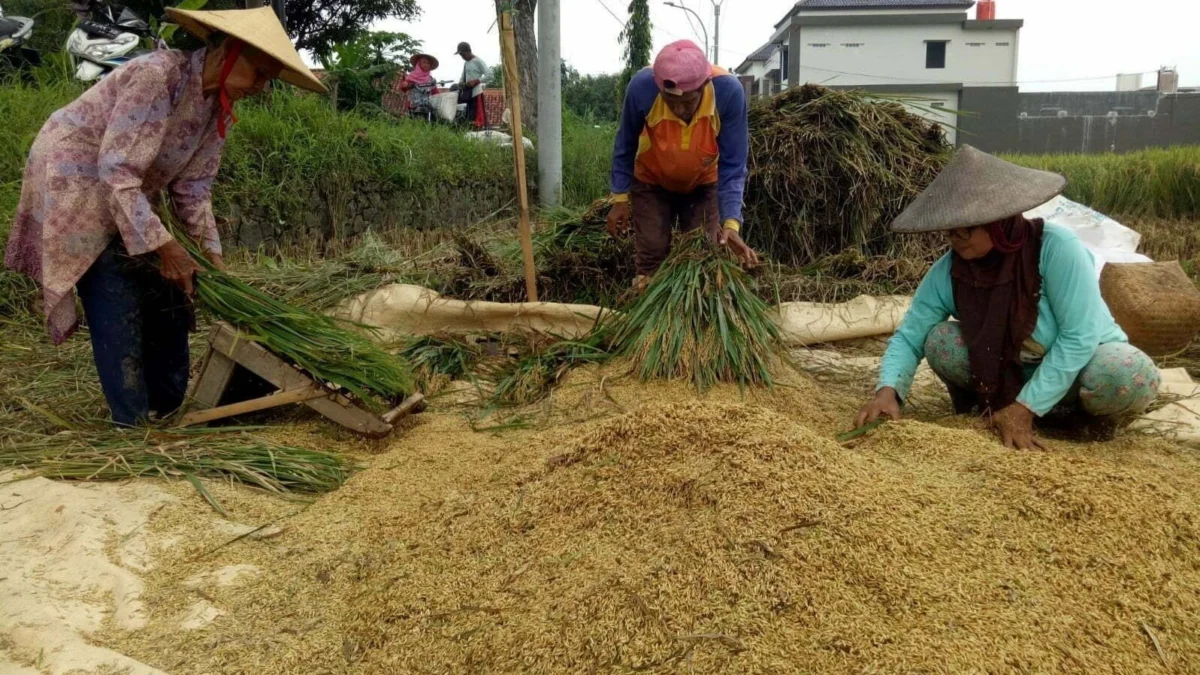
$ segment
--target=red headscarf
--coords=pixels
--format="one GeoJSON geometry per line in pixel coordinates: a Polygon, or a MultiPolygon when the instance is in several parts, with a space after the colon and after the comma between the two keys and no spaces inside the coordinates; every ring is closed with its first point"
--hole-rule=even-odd
{"type": "Polygon", "coordinates": [[[224,140],[227,134],[227,119],[232,123],[236,123],[237,119],[233,109],[233,103],[226,87],[227,80],[243,50],[245,43],[240,40],[229,38],[225,44],[225,60],[222,66],[219,81],[219,99],[221,110],[218,119],[218,134],[224,140]]]}

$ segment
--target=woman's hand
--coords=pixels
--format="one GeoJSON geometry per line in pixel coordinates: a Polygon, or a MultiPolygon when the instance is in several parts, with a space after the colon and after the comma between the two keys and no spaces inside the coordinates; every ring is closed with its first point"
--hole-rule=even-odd
{"type": "Polygon", "coordinates": [[[856,419],[856,427],[860,428],[882,416],[886,416],[894,420],[901,420],[900,402],[896,391],[890,387],[884,387],[877,392],[871,401],[866,404],[860,411],[856,419]]]}
{"type": "Polygon", "coordinates": [[[1046,449],[1034,435],[1033,430],[1034,413],[1022,404],[1015,402],[991,416],[991,424],[994,431],[999,436],[1006,447],[1021,450],[1038,450],[1045,451],[1046,449]]]}
{"type": "Polygon", "coordinates": [[[226,271],[227,267],[220,253],[210,251],[206,251],[204,255],[208,261],[212,264],[213,267],[220,271],[226,271]]]}
{"type": "Polygon", "coordinates": [[[156,250],[160,260],[160,272],[163,277],[183,290],[190,298],[194,293],[193,278],[201,269],[191,256],[177,240],[171,240],[156,250]]]}
{"type": "Polygon", "coordinates": [[[625,235],[630,230],[630,210],[628,202],[619,202],[613,204],[607,217],[607,230],[611,237],[617,238],[625,235]]]}
{"type": "Polygon", "coordinates": [[[756,252],[744,242],[739,232],[727,228],[722,230],[718,238],[718,243],[729,248],[735,257],[744,267],[752,268],[758,265],[760,261],[756,252]]]}

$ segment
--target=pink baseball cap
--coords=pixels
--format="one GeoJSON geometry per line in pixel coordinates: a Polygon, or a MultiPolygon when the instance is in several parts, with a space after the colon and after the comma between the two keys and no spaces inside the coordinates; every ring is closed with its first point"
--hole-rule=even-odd
{"type": "Polygon", "coordinates": [[[702,49],[692,41],[682,40],[667,45],[658,55],[653,66],[653,74],[658,87],[664,92],[676,95],[701,89],[712,78],[712,67],[702,49]]]}

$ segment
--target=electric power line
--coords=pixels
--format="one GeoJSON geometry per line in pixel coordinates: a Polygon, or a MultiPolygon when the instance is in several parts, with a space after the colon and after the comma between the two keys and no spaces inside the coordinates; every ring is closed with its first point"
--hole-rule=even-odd
{"type": "Polygon", "coordinates": [[[605,10],[615,20],[621,25],[623,29],[627,27],[626,22],[619,17],[603,0],[596,0],[605,10]]]}

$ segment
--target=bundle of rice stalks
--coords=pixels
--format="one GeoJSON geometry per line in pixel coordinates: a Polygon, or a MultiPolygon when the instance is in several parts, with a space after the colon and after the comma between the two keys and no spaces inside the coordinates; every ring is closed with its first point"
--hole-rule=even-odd
{"type": "Polygon", "coordinates": [[[511,255],[494,254],[483,241],[465,233],[455,233],[453,240],[458,256],[458,265],[446,283],[438,289],[441,293],[463,300],[481,300],[510,303],[523,302],[527,296],[520,266],[519,249],[516,245],[510,246],[511,255]]]}
{"type": "Polygon", "coordinates": [[[773,264],[766,265],[753,273],[760,291],[758,295],[770,304],[798,301],[838,303],[850,300],[861,295],[912,295],[935,259],[931,256],[912,257],[866,256],[853,248],[839,254],[824,257],[813,263],[802,267],[790,267],[773,264]]]}
{"type": "Polygon", "coordinates": [[[772,385],[770,367],[775,358],[786,358],[778,327],[772,319],[770,307],[756,295],[754,282],[725,251],[714,248],[701,233],[678,238],[670,257],[652,279],[647,290],[614,323],[612,344],[615,352],[632,358],[635,371],[641,379],[690,379],[701,391],[718,382],[772,385]]]}
{"type": "Polygon", "coordinates": [[[372,410],[380,410],[401,400],[413,391],[412,375],[403,360],[385,351],[369,339],[352,329],[368,330],[362,326],[354,326],[286,303],[212,266],[190,238],[177,231],[175,236],[189,251],[204,270],[196,276],[196,299],[217,317],[237,327],[247,338],[260,343],[271,352],[296,364],[318,380],[342,387],[372,410]]]}
{"type": "MultiPolygon", "coordinates": [[[[533,239],[540,297],[541,301],[612,306],[626,289],[634,275],[632,240],[614,239],[608,235],[603,224],[603,217],[564,211],[555,214],[557,221],[540,226],[533,239]]],[[[519,244],[514,239],[490,246],[482,240],[461,234],[454,237],[460,265],[442,292],[460,299],[500,302],[524,302],[526,298],[519,244]]]]}
{"type": "Polygon", "coordinates": [[[319,380],[343,387],[368,406],[377,410],[402,399],[413,391],[412,376],[403,360],[385,351],[369,339],[329,317],[288,305],[223,272],[210,268],[197,276],[196,296],[209,311],[235,326],[250,339],[260,343],[272,352],[291,361],[319,380]]]}
{"type": "Polygon", "coordinates": [[[352,466],[337,455],[274,443],[249,435],[250,429],[196,429],[192,430],[70,432],[53,435],[24,434],[16,443],[0,445],[0,468],[20,468],[45,478],[75,480],[120,480],[141,477],[187,478],[208,498],[196,478],[222,479],[278,493],[319,493],[331,491],[341,486],[353,470],[352,466]]]}
{"type": "Polygon", "coordinates": [[[399,353],[411,366],[421,391],[428,394],[437,387],[442,381],[460,379],[470,376],[483,357],[483,351],[479,346],[471,344],[464,340],[446,336],[420,336],[407,341],[399,353]]]}
{"type": "Polygon", "coordinates": [[[493,377],[495,384],[490,402],[495,407],[528,405],[541,400],[573,368],[592,363],[602,363],[612,357],[607,347],[609,334],[605,327],[599,324],[588,336],[580,340],[554,342],[520,359],[500,368],[493,377]]]}
{"type": "Polygon", "coordinates": [[[940,127],[911,112],[900,102],[876,98],[864,92],[831,90],[813,84],[790,90],[754,108],[750,112],[751,149],[747,195],[747,242],[781,263],[800,264],[852,247],[869,254],[887,253],[892,241],[886,226],[930,183],[949,157],[950,148],[940,127]]]}
{"type": "Polygon", "coordinates": [[[602,218],[597,222],[585,215],[584,217],[542,229],[534,236],[535,254],[538,266],[539,289],[546,301],[613,306],[635,276],[632,238],[615,239],[607,233],[602,218]]]}

